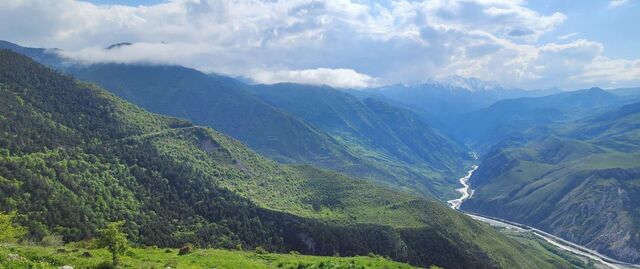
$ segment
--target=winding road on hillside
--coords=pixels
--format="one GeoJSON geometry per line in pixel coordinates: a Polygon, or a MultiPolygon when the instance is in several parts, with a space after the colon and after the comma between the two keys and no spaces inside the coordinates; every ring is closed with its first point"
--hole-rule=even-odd
{"type": "Polygon", "coordinates": [[[613,259],[594,250],[589,249],[558,237],[538,229],[522,224],[502,219],[489,216],[485,216],[478,214],[461,210],[460,207],[465,200],[469,199],[473,195],[473,191],[470,187],[469,181],[474,172],[477,170],[478,166],[476,165],[469,170],[466,175],[459,179],[460,184],[464,187],[456,189],[461,195],[459,198],[447,201],[448,205],[452,208],[465,214],[476,220],[481,221],[493,226],[502,227],[509,229],[521,231],[529,231],[553,245],[559,248],[570,252],[580,256],[587,257],[607,266],[614,269],[633,269],[640,268],[640,265],[627,263],[613,259]]]}

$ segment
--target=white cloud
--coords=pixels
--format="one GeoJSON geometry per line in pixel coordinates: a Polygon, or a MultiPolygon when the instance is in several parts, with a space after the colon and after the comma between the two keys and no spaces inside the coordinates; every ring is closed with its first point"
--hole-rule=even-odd
{"type": "Polygon", "coordinates": [[[295,70],[265,71],[259,71],[252,74],[252,78],[259,83],[271,84],[285,82],[290,82],[317,85],[330,85],[339,88],[363,88],[375,86],[375,79],[367,75],[359,73],[351,69],[336,69],[319,68],[315,69],[295,70]]]}
{"type": "Polygon", "coordinates": [[[571,33],[563,35],[558,36],[557,39],[564,40],[570,39],[580,34],[576,32],[572,32],[574,33],[571,33]]]}
{"type": "Polygon", "coordinates": [[[611,0],[609,3],[608,7],[611,8],[613,8],[621,6],[626,4],[630,1],[628,0],[611,0]]]}
{"type": "MultiPolygon", "coordinates": [[[[614,79],[622,83],[636,83],[637,79],[627,76],[607,76],[595,71],[598,63],[618,63],[630,60],[604,58],[602,44],[587,40],[545,44],[540,41],[542,36],[550,33],[568,18],[562,13],[541,14],[527,7],[525,1],[493,0],[411,1],[407,0],[373,1],[327,0],[177,0],[150,6],[95,5],[71,0],[8,0],[0,11],[0,37],[28,46],[62,48],[68,56],[87,62],[135,62],[179,64],[210,72],[249,77],[262,82],[290,81],[346,87],[361,87],[375,83],[416,83],[427,79],[458,75],[498,81],[507,85],[523,87],[587,87],[614,79]],[[123,41],[136,43],[114,50],[102,50],[105,46],[123,41]]],[[[570,40],[568,35],[558,41],[570,40]]]]}

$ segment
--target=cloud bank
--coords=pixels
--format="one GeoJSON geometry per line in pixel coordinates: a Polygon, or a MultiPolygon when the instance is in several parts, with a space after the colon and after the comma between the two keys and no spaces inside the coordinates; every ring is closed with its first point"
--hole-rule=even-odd
{"type": "Polygon", "coordinates": [[[358,88],[381,84],[402,83],[418,83],[430,79],[456,75],[497,81],[505,85],[527,88],[540,88],[557,86],[570,88],[600,86],[637,85],[640,68],[636,59],[609,59],[603,55],[604,48],[600,43],[587,39],[570,40],[570,36],[558,39],[559,43],[544,43],[539,40],[569,18],[560,12],[541,14],[527,7],[525,1],[499,0],[407,1],[291,0],[176,0],[149,6],[96,5],[72,0],[8,0],[0,11],[0,38],[37,47],[59,47],[70,57],[89,63],[102,62],[179,64],[210,72],[247,77],[262,83],[293,82],[358,88]],[[117,42],[131,42],[135,44],[108,50],[103,48],[117,42]]]}

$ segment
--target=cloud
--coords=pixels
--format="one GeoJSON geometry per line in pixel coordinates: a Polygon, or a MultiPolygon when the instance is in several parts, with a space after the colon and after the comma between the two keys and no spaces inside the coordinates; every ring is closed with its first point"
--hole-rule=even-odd
{"type": "Polygon", "coordinates": [[[267,71],[259,71],[252,75],[252,78],[259,83],[271,84],[284,82],[288,82],[317,85],[330,85],[339,88],[363,88],[376,86],[375,79],[367,75],[359,73],[351,69],[336,69],[319,68],[315,69],[295,70],[267,71]]]}
{"type": "Polygon", "coordinates": [[[572,32],[574,33],[571,33],[563,35],[558,36],[557,39],[563,40],[570,39],[580,34],[576,32],[572,32]]]}
{"type": "MultiPolygon", "coordinates": [[[[525,1],[493,0],[410,1],[406,0],[372,1],[328,0],[172,0],[160,4],[144,6],[101,5],[69,0],[8,0],[0,11],[0,37],[28,46],[62,48],[65,55],[86,63],[101,62],[179,64],[209,72],[248,77],[264,83],[287,81],[347,87],[362,87],[373,84],[412,83],[454,75],[476,77],[518,87],[587,87],[594,83],[608,83],[609,77],[597,73],[595,63],[608,63],[623,60],[603,58],[603,45],[586,39],[566,42],[570,37],[558,38],[565,43],[546,43],[539,41],[567,20],[567,16],[559,12],[543,14],[528,8],[525,1]],[[131,42],[135,44],[111,50],[102,48],[117,42],[131,42]],[[582,82],[576,78],[586,79],[592,75],[596,79],[582,82]]],[[[636,83],[635,79],[628,77],[610,77],[624,83],[636,83]]]]}
{"type": "Polygon", "coordinates": [[[608,7],[610,8],[614,8],[625,5],[626,4],[630,1],[627,0],[611,0],[609,3],[608,7]]]}

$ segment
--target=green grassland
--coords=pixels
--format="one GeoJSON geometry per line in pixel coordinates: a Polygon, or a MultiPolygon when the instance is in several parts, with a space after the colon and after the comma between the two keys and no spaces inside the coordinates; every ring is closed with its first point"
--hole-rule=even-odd
{"type": "MultiPolygon", "coordinates": [[[[415,267],[376,256],[352,257],[333,257],[313,256],[294,254],[260,254],[255,252],[212,249],[197,249],[186,255],[178,255],[178,249],[138,248],[132,248],[121,260],[121,268],[135,268],[144,269],[157,268],[188,269],[212,268],[223,269],[269,269],[273,268],[296,269],[300,268],[355,269],[375,268],[406,269],[415,267]]],[[[77,269],[84,268],[99,268],[105,265],[105,261],[110,261],[110,254],[104,249],[87,249],[71,245],[63,247],[46,247],[19,245],[2,245],[0,249],[0,267],[6,269],[26,269],[30,268],[47,269],[56,269],[61,266],[70,265],[77,269]],[[24,259],[9,260],[9,254],[17,254],[24,259]],[[82,257],[84,252],[89,252],[91,257],[82,257]]]]}

